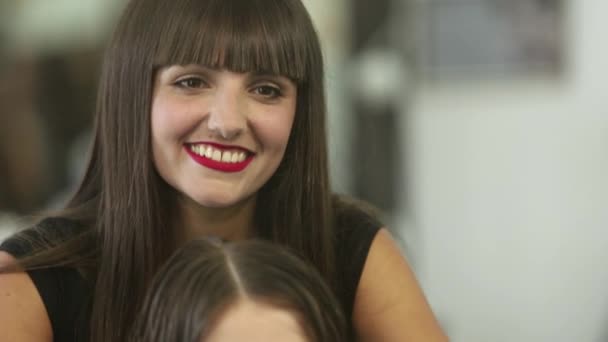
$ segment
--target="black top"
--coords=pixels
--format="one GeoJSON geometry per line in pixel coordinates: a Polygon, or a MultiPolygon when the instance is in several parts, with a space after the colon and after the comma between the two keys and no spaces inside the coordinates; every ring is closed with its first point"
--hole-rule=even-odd
{"type": "MultiPolygon", "coordinates": [[[[63,342],[78,341],[87,341],[90,312],[90,300],[92,296],[93,285],[88,283],[75,269],[66,267],[53,267],[46,269],[29,270],[28,273],[37,289],[47,310],[53,331],[54,340],[63,342]]],[[[355,296],[364,265],[371,243],[381,226],[379,222],[371,216],[360,211],[349,211],[348,215],[340,215],[337,221],[336,252],[336,270],[339,274],[335,293],[340,294],[339,298],[348,321],[352,315],[355,296]]],[[[80,230],[78,225],[72,221],[56,218],[50,218],[44,220],[35,227],[21,233],[26,235],[34,240],[40,236],[40,230],[59,236],[69,236],[80,230]]],[[[5,251],[18,258],[27,254],[31,251],[31,246],[14,238],[9,238],[0,245],[0,249],[5,251]]]]}

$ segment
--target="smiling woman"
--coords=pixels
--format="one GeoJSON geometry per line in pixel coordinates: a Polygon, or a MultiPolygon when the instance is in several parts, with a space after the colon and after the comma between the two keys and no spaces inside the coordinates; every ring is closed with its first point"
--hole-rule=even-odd
{"type": "MultiPolygon", "coordinates": [[[[231,209],[234,205],[253,208],[256,199],[252,196],[275,172],[283,158],[295,117],[297,86],[285,76],[235,72],[224,69],[214,69],[192,65],[161,68],[156,77],[151,113],[152,135],[152,148],[155,165],[162,178],[181,193],[194,200],[197,206],[231,209]]],[[[187,226],[196,226],[195,222],[182,222],[187,226]]]]}
{"type": "Polygon", "coordinates": [[[411,270],[388,233],[365,206],[332,194],[328,174],[325,91],[322,55],[318,38],[306,9],[300,0],[133,0],[127,5],[107,50],[99,88],[93,144],[88,167],[79,188],[65,209],[3,243],[0,261],[8,264],[0,275],[0,291],[9,295],[0,297],[0,328],[7,339],[22,341],[124,341],[155,273],[175,250],[196,237],[211,235],[227,240],[261,239],[289,248],[317,269],[338,300],[348,320],[348,340],[397,342],[445,340],[411,270]]]}

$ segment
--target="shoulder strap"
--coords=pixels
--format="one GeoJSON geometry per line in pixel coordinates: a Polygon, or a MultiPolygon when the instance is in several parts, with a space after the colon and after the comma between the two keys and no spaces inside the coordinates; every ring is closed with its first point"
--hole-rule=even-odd
{"type": "Polygon", "coordinates": [[[365,263],[372,243],[375,237],[382,225],[376,218],[360,210],[353,209],[341,213],[340,217],[336,220],[337,225],[336,230],[337,235],[336,244],[336,253],[339,288],[337,292],[343,304],[346,317],[350,318],[352,315],[356,293],[365,263]]]}

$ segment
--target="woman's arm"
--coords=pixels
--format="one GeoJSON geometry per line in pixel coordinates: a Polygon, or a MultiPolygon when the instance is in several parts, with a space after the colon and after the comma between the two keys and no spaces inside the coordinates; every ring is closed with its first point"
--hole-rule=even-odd
{"type": "Polygon", "coordinates": [[[416,341],[441,342],[449,340],[442,331],[425,298],[410,267],[387,230],[383,228],[379,232],[372,243],[363,271],[355,299],[353,319],[359,342],[405,342],[416,341]]]}
{"type": "MultiPolygon", "coordinates": [[[[18,272],[14,273],[0,273],[0,330],[2,333],[1,341],[39,342],[52,341],[53,337],[50,321],[41,298],[36,288],[28,274],[24,272],[18,272]]],[[[0,266],[8,265],[16,261],[10,254],[0,251],[0,266]]]]}

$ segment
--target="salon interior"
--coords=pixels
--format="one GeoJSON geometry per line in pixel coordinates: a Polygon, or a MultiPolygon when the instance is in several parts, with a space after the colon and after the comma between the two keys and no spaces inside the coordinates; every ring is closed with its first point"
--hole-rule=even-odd
{"type": "MultiPolygon", "coordinates": [[[[325,54],[331,172],[334,190],[364,199],[377,207],[402,248],[444,330],[453,342],[608,342],[608,168],[608,43],[608,1],[592,0],[304,0],[317,27],[325,54]]],[[[29,224],[35,212],[60,208],[77,185],[86,161],[102,49],[126,0],[5,0],[0,3],[0,241],[29,224]]]]}

